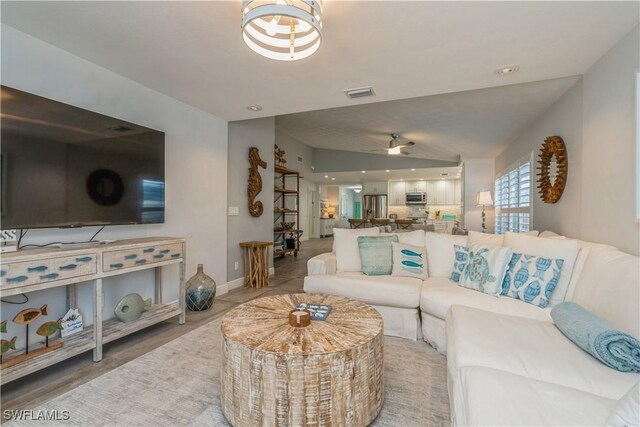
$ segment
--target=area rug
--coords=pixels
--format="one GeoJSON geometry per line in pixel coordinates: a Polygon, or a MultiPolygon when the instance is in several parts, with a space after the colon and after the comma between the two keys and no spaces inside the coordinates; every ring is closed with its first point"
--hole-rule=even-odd
{"type": "MultiPolygon", "coordinates": [[[[82,385],[38,407],[33,411],[68,411],[69,419],[65,421],[9,421],[2,426],[64,425],[69,426],[229,426],[221,411],[219,395],[220,389],[219,374],[221,363],[221,344],[220,319],[217,319],[105,374],[82,385]]],[[[372,426],[444,426],[450,424],[446,380],[446,359],[424,342],[385,337],[385,401],[381,412],[372,426]]]]}

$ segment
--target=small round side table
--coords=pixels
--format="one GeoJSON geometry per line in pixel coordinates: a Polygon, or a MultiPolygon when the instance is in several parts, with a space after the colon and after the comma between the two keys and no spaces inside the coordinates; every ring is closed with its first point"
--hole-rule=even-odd
{"type": "Polygon", "coordinates": [[[268,248],[274,244],[271,242],[257,241],[241,242],[239,246],[243,248],[244,270],[244,287],[260,288],[268,286],[269,273],[268,272],[268,248]]]}

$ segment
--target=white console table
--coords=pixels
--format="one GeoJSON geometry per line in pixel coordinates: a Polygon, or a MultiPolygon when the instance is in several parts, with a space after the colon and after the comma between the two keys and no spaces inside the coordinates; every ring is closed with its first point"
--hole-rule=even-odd
{"type": "MultiPolygon", "coordinates": [[[[4,297],[58,287],[65,286],[67,293],[67,308],[77,308],[76,283],[92,281],[94,289],[94,317],[92,326],[85,326],[83,332],[59,339],[65,344],[62,348],[46,353],[12,366],[3,368],[1,372],[1,384],[6,383],[89,350],[93,350],[93,358],[95,362],[102,360],[102,348],[104,344],[175,316],[179,316],[179,324],[185,323],[185,270],[186,248],[185,240],[180,238],[146,238],[116,241],[105,245],[99,243],[58,248],[28,249],[0,256],[0,297],[4,297]],[[102,321],[103,278],[149,269],[155,269],[155,295],[154,304],[143,312],[139,320],[124,323],[117,319],[102,321]],[[179,299],[165,304],[162,297],[162,267],[179,263],[179,299]]],[[[20,350],[6,354],[3,363],[20,354],[20,350]]]]}

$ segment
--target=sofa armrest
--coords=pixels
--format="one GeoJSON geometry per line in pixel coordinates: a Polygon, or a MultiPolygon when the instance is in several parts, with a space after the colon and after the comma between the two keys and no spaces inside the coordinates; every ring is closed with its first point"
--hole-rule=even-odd
{"type": "Polygon", "coordinates": [[[334,253],[324,253],[309,259],[307,263],[308,275],[331,275],[336,274],[337,269],[337,265],[336,256],[334,253]]]}

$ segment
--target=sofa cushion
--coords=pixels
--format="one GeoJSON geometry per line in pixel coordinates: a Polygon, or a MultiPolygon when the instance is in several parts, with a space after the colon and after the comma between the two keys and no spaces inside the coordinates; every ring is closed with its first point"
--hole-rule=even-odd
{"type": "Polygon", "coordinates": [[[403,308],[415,308],[419,307],[422,280],[408,277],[380,276],[368,276],[350,273],[350,274],[308,276],[304,278],[304,291],[310,293],[323,293],[348,297],[371,304],[403,308]]]}
{"type": "Polygon", "coordinates": [[[469,230],[468,235],[468,245],[470,246],[477,245],[489,247],[499,247],[503,246],[504,238],[504,234],[497,234],[483,233],[475,231],[469,230]]]}
{"type": "Polygon", "coordinates": [[[615,406],[607,418],[605,425],[608,426],[640,426],[640,381],[626,393],[621,399],[616,402],[615,406]]]}
{"type": "Polygon", "coordinates": [[[444,277],[448,278],[451,274],[454,260],[454,245],[466,246],[468,240],[467,236],[453,235],[431,232],[426,232],[426,238],[427,260],[430,277],[444,277]]]}
{"type": "Polygon", "coordinates": [[[549,301],[549,305],[554,305],[564,301],[568,289],[577,255],[580,248],[578,241],[570,239],[558,239],[537,237],[516,233],[507,232],[505,235],[504,245],[512,248],[514,252],[556,259],[561,259],[564,261],[559,280],[557,285],[549,301]]]}
{"type": "Polygon", "coordinates": [[[455,415],[459,425],[515,426],[519,425],[542,426],[572,426],[603,425],[615,401],[569,387],[531,379],[499,370],[478,366],[461,368],[456,392],[462,394],[463,408],[457,408],[465,413],[455,415]]]}
{"type": "Polygon", "coordinates": [[[412,231],[407,231],[388,234],[382,234],[386,236],[389,235],[394,235],[398,237],[398,243],[405,244],[415,246],[425,247],[425,232],[422,230],[416,230],[412,231]]]}
{"type": "Polygon", "coordinates": [[[339,229],[337,227],[334,231],[334,251],[336,255],[337,267],[337,272],[361,272],[362,268],[357,239],[358,236],[377,236],[381,233],[378,228],[353,229],[339,229]]]}
{"type": "Polygon", "coordinates": [[[640,258],[626,253],[607,245],[592,245],[587,248],[583,248],[581,252],[587,249],[585,261],[581,271],[569,296],[570,300],[578,304],[612,326],[640,339],[640,258]]]}
{"type": "Polygon", "coordinates": [[[536,380],[570,387],[610,399],[619,400],[638,380],[638,374],[620,372],[606,366],[585,352],[564,336],[553,323],[518,317],[502,315],[454,304],[446,318],[448,371],[453,381],[461,368],[469,366],[482,366],[497,369],[536,380]]]}
{"type": "Polygon", "coordinates": [[[429,278],[424,284],[421,292],[420,305],[422,311],[444,320],[450,307],[455,304],[467,306],[498,313],[535,319],[551,322],[550,309],[543,309],[512,298],[501,296],[493,296],[469,289],[463,288],[446,278],[429,278]]]}

